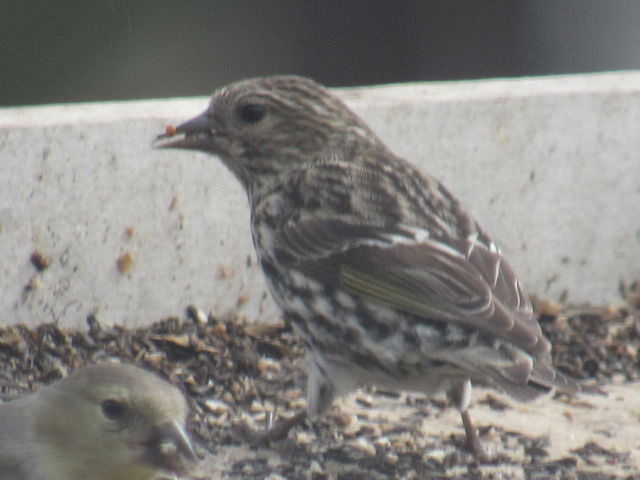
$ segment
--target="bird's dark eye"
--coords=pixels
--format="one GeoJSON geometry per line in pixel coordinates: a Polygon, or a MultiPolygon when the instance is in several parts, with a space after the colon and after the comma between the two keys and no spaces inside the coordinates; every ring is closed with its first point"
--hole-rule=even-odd
{"type": "Polygon", "coordinates": [[[239,117],[243,122],[252,124],[258,122],[264,118],[266,111],[266,107],[261,104],[246,104],[240,108],[238,113],[239,117]]]}
{"type": "Polygon", "coordinates": [[[125,412],[125,407],[122,402],[114,399],[107,399],[102,402],[102,410],[104,414],[108,419],[113,420],[119,420],[124,416],[125,412]]]}

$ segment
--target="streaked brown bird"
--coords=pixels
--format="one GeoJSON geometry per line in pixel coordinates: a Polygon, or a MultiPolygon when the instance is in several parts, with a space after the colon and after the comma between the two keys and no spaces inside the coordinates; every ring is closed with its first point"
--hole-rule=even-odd
{"type": "MultiPolygon", "coordinates": [[[[309,375],[307,389],[307,414],[312,419],[326,411],[335,397],[365,384],[432,394],[444,391],[461,412],[466,435],[466,446],[482,459],[482,449],[468,413],[472,382],[489,385],[525,402],[556,388],[570,392],[581,391],[582,385],[553,369],[549,344],[534,317],[531,304],[501,251],[445,186],[392,153],[369,127],[336,96],[310,79],[293,76],[276,76],[237,81],[215,92],[207,111],[183,124],[168,129],[159,147],[199,150],[219,157],[238,179],[246,191],[251,209],[251,229],[256,253],[275,301],[306,343],[309,355],[309,375]]],[[[274,430],[274,436],[282,434],[304,416],[304,412],[274,430]]]]}
{"type": "Polygon", "coordinates": [[[63,379],[41,389],[37,392],[0,405],[0,480],[152,480],[162,472],[182,474],[186,472],[196,457],[184,428],[187,406],[183,396],[176,388],[148,371],[126,364],[100,364],[79,369],[63,379]]]}

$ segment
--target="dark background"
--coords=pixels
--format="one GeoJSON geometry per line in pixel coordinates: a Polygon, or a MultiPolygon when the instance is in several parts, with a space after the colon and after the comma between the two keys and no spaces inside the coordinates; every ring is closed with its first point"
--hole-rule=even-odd
{"type": "Polygon", "coordinates": [[[414,0],[331,0],[327,1],[279,0],[178,0],[2,0],[0,7],[0,105],[16,105],[101,100],[204,95],[227,82],[244,77],[278,73],[294,73],[308,76],[332,86],[551,74],[640,68],[640,1],[634,0],[414,0]]]}

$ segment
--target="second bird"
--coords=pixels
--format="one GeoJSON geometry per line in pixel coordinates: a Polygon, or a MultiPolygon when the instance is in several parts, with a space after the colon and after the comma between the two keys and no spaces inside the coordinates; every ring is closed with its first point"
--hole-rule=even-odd
{"type": "MultiPolygon", "coordinates": [[[[493,386],[524,402],[557,388],[571,392],[582,390],[580,384],[556,371],[551,364],[550,346],[533,315],[531,304],[499,249],[453,195],[442,184],[392,153],[362,120],[328,90],[310,79],[292,76],[274,76],[236,82],[215,92],[207,111],[160,137],[183,134],[158,146],[198,150],[219,156],[245,188],[251,210],[251,229],[256,253],[275,301],[306,343],[309,361],[306,414],[312,419],[327,411],[335,397],[365,384],[432,394],[444,391],[461,412],[466,434],[466,446],[480,458],[484,455],[467,411],[472,382],[493,386]]],[[[278,431],[283,434],[293,422],[278,431]]]]}
{"type": "Polygon", "coordinates": [[[115,363],[104,363],[78,369],[63,379],[41,389],[37,392],[0,405],[0,480],[153,480],[163,472],[187,473],[197,458],[185,431],[187,408],[186,400],[177,388],[152,373],[132,365],[115,363]]]}

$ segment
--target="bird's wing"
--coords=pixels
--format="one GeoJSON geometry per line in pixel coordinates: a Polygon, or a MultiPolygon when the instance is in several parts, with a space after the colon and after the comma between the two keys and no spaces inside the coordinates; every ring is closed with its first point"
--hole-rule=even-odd
{"type": "Polygon", "coordinates": [[[429,237],[428,232],[399,228],[394,231],[363,225],[355,225],[333,219],[306,218],[288,222],[278,231],[276,252],[279,261],[317,280],[346,292],[431,321],[449,322],[500,338],[505,355],[514,357],[511,372],[502,369],[504,374],[514,381],[524,384],[533,376],[544,386],[559,386],[573,391],[573,385],[565,385],[564,377],[558,376],[551,366],[550,345],[543,335],[532,313],[531,305],[521,289],[512,270],[503,258],[498,248],[481,232],[462,241],[443,241],[429,237]]]}

